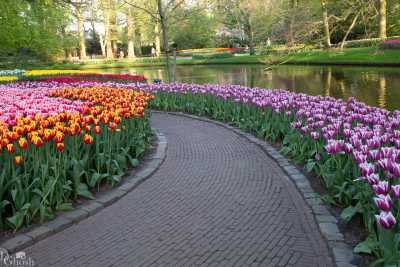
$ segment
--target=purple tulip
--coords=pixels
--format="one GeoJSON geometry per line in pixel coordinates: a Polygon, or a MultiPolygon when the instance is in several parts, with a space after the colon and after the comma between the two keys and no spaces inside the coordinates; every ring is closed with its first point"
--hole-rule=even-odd
{"type": "Polygon", "coordinates": [[[343,135],[347,138],[349,138],[352,134],[350,129],[344,129],[343,131],[343,135]]]}
{"type": "Polygon", "coordinates": [[[392,201],[389,195],[385,195],[381,194],[376,197],[374,197],[374,201],[377,207],[382,210],[385,211],[387,211],[391,209],[392,205],[392,201]]]}
{"type": "Polygon", "coordinates": [[[320,135],[318,132],[311,132],[310,134],[312,138],[312,139],[317,140],[319,139],[320,135]]]}
{"type": "Polygon", "coordinates": [[[379,180],[379,175],[374,173],[369,175],[368,175],[365,177],[370,185],[375,185],[379,183],[380,179],[379,180]]]}
{"type": "Polygon", "coordinates": [[[400,164],[398,163],[392,163],[390,170],[390,172],[395,178],[399,178],[400,176],[400,164]]]}
{"type": "Polygon", "coordinates": [[[392,213],[389,211],[390,212],[381,211],[379,215],[375,215],[377,223],[382,226],[382,227],[386,229],[390,229],[392,226],[396,224],[396,220],[392,213]]]}
{"type": "Polygon", "coordinates": [[[331,140],[327,142],[329,143],[325,146],[325,150],[326,150],[328,154],[334,154],[338,152],[337,149],[336,142],[332,140],[331,140]]]}
{"type": "Polygon", "coordinates": [[[380,145],[380,138],[376,137],[371,138],[373,139],[369,139],[368,138],[367,143],[368,148],[373,149],[377,149],[380,145]]]}
{"type": "Polygon", "coordinates": [[[302,123],[297,121],[297,122],[292,123],[292,127],[296,129],[298,129],[302,127],[302,123]]]}
{"type": "Polygon", "coordinates": [[[376,184],[375,184],[372,186],[374,191],[376,195],[385,195],[389,192],[390,188],[389,187],[389,183],[386,181],[380,181],[376,184]]]}
{"type": "Polygon", "coordinates": [[[393,185],[391,186],[393,194],[395,198],[400,198],[400,185],[393,185]]]}
{"type": "Polygon", "coordinates": [[[365,154],[361,152],[357,151],[353,151],[353,156],[355,160],[358,164],[366,163],[367,162],[368,156],[365,154]]]}
{"type": "Polygon", "coordinates": [[[344,151],[348,154],[351,154],[353,151],[353,147],[350,143],[346,143],[344,147],[344,151]]]}
{"type": "Polygon", "coordinates": [[[370,163],[365,162],[360,164],[359,165],[359,166],[361,173],[364,177],[368,176],[374,173],[375,171],[375,167],[374,165],[370,163]]]}
{"type": "Polygon", "coordinates": [[[377,160],[381,159],[381,154],[379,150],[371,150],[370,149],[369,154],[374,161],[379,161],[377,160]]]}
{"type": "Polygon", "coordinates": [[[394,139],[394,144],[397,149],[400,149],[400,139],[396,139],[395,141],[394,139]]]}
{"type": "Polygon", "coordinates": [[[381,153],[383,158],[391,158],[393,154],[393,147],[382,147],[381,149],[381,153]]]}
{"type": "Polygon", "coordinates": [[[379,167],[386,171],[390,171],[389,172],[393,169],[393,163],[391,159],[383,158],[385,159],[378,160],[378,162],[377,162],[379,167]]]}

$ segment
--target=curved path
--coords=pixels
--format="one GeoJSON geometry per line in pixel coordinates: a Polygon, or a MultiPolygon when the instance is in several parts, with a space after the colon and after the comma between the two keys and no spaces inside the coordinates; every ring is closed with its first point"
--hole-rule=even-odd
{"type": "Polygon", "coordinates": [[[157,172],[137,188],[117,202],[89,218],[24,250],[28,255],[34,258],[39,266],[198,266],[333,266],[327,245],[320,233],[309,208],[293,184],[273,160],[268,157],[260,148],[227,129],[213,124],[184,117],[164,114],[153,114],[152,124],[166,135],[169,144],[166,159],[157,172]]]}

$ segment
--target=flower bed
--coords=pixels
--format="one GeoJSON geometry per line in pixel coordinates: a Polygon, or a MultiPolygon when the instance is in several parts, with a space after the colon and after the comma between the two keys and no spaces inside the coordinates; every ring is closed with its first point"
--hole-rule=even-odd
{"type": "Polygon", "coordinates": [[[0,76],[19,76],[24,74],[25,72],[25,70],[15,69],[13,70],[0,70],[0,76]]]}
{"type": "Polygon", "coordinates": [[[282,90],[266,90],[237,86],[178,84],[161,84],[159,85],[144,85],[139,87],[157,95],[150,107],[157,109],[186,112],[209,117],[234,124],[245,130],[255,133],[259,138],[283,142],[282,152],[292,157],[295,161],[304,165],[306,171],[318,173],[331,194],[323,199],[334,204],[340,204],[344,209],[341,216],[344,221],[348,221],[356,214],[361,215],[369,234],[368,239],[355,248],[356,252],[373,253],[385,264],[399,263],[399,225],[400,169],[400,111],[390,112],[386,110],[368,106],[351,98],[346,101],[325,97],[294,93],[282,90]]]}
{"type": "Polygon", "coordinates": [[[23,82],[0,85],[0,229],[17,229],[34,221],[43,221],[52,217],[56,211],[71,209],[73,200],[79,197],[93,198],[92,192],[104,184],[114,185],[119,183],[127,166],[138,166],[138,160],[148,147],[150,135],[149,116],[145,109],[153,96],[142,91],[129,89],[114,83],[113,84],[75,81],[74,83],[23,82]]]}
{"type": "Polygon", "coordinates": [[[10,82],[13,81],[17,81],[18,79],[18,77],[16,76],[0,76],[0,83],[10,82]]]}
{"type": "Polygon", "coordinates": [[[400,39],[395,39],[393,40],[385,40],[380,46],[380,48],[385,49],[400,49],[400,39]]]}
{"type": "Polygon", "coordinates": [[[144,76],[140,75],[120,74],[109,74],[91,73],[86,71],[78,70],[32,70],[28,71],[20,70],[6,70],[4,71],[0,71],[0,83],[7,83],[13,81],[28,81],[37,80],[49,82],[64,82],[83,81],[81,80],[90,81],[116,81],[120,83],[143,82],[147,82],[147,80],[144,76]]]}

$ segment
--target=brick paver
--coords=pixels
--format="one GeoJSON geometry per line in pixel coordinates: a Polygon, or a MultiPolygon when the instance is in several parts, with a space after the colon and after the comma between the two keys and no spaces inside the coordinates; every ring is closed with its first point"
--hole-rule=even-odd
{"type": "Polygon", "coordinates": [[[27,254],[35,259],[39,266],[226,266],[333,266],[327,245],[320,233],[309,208],[292,183],[275,162],[268,157],[260,148],[229,130],[213,124],[183,117],[164,114],[153,114],[153,126],[158,128],[167,136],[168,144],[167,158],[158,171],[144,183],[117,202],[85,220],[26,249],[27,254]]]}

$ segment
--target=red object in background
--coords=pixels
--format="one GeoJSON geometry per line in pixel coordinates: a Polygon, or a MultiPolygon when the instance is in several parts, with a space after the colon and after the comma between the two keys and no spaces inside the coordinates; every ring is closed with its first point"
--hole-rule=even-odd
{"type": "Polygon", "coordinates": [[[68,83],[72,83],[80,81],[95,82],[102,82],[100,81],[95,79],[107,79],[134,81],[146,81],[147,79],[143,76],[139,75],[119,74],[107,74],[87,73],[83,73],[81,74],[74,74],[66,76],[57,76],[40,79],[40,81],[45,82],[51,82],[68,83]]]}
{"type": "Polygon", "coordinates": [[[72,76],[83,77],[91,77],[98,78],[113,79],[117,79],[135,81],[145,81],[146,79],[144,76],[140,75],[121,74],[104,74],[92,73],[94,74],[87,73],[84,73],[80,74],[75,74],[72,76]]]}
{"type": "Polygon", "coordinates": [[[95,80],[83,79],[75,78],[72,76],[56,76],[54,77],[50,77],[42,79],[39,79],[39,81],[44,82],[51,82],[68,83],[75,83],[79,81],[94,82],[100,82],[102,81],[95,80]]]}

